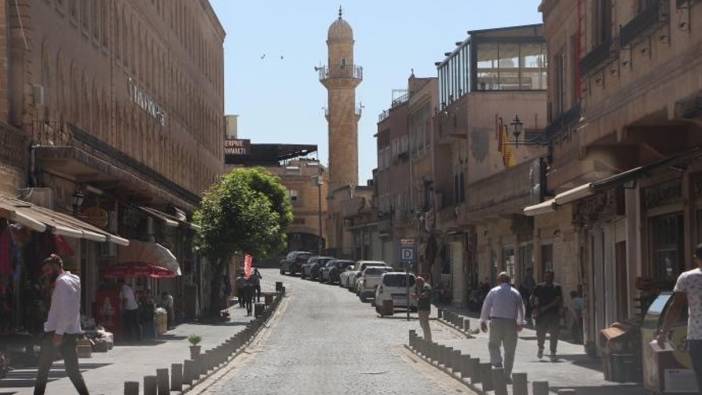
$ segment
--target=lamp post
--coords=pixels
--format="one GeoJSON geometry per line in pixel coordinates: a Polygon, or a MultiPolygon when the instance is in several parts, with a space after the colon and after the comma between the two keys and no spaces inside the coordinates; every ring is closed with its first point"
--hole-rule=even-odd
{"type": "Polygon", "coordinates": [[[514,135],[515,141],[515,145],[518,146],[519,144],[519,138],[520,136],[523,132],[523,122],[519,119],[518,115],[515,115],[515,117],[511,124],[510,124],[512,128],[512,134],[514,135]]]}
{"type": "Polygon", "coordinates": [[[322,255],[322,242],[323,238],[322,227],[322,195],[321,190],[322,192],[323,178],[321,174],[322,170],[320,166],[320,174],[314,177],[317,187],[318,191],[318,247],[318,255],[322,255]]]}
{"type": "Polygon", "coordinates": [[[85,196],[80,190],[76,190],[72,196],[72,200],[73,214],[74,217],[77,217],[79,212],[80,208],[84,202],[85,196]]]}

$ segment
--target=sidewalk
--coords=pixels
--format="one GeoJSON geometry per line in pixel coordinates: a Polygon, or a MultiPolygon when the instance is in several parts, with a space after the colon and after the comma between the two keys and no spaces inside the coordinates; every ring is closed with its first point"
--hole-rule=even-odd
{"type": "MultiPolygon", "coordinates": [[[[80,359],[80,367],[91,394],[122,394],[124,381],[143,381],[143,376],[155,374],[157,368],[170,368],[171,363],[181,363],[190,356],[188,336],[196,334],[202,337],[202,352],[218,345],[231,336],[244,329],[246,324],[254,318],[246,316],[246,310],[236,306],[230,309],[230,321],[216,324],[188,323],[179,325],[164,336],[156,341],[133,345],[117,345],[107,353],[93,353],[91,358],[80,359]]],[[[0,380],[0,395],[15,394],[19,395],[32,394],[37,368],[12,370],[5,379],[0,380]]],[[[62,361],[56,361],[52,367],[46,393],[59,395],[76,393],[65,373],[62,361]]],[[[273,290],[275,286],[263,282],[265,291],[273,290]]]]}
{"type": "MultiPolygon", "coordinates": [[[[541,361],[537,357],[537,351],[536,332],[531,329],[524,329],[520,334],[516,352],[514,372],[520,372],[527,373],[529,381],[548,381],[552,391],[563,388],[577,389],[579,395],[639,395],[645,392],[640,385],[616,383],[605,381],[601,368],[601,360],[591,358],[585,354],[583,346],[559,340],[558,351],[559,359],[553,363],[546,355],[541,361]]],[[[431,321],[432,329],[436,331],[433,337],[436,342],[453,348],[477,358],[484,362],[489,362],[488,335],[484,333],[475,334],[473,339],[467,339],[454,330],[437,321],[431,321]]],[[[442,306],[443,309],[464,315],[464,319],[469,317],[472,330],[479,329],[479,320],[475,314],[469,314],[464,310],[442,306]]],[[[431,316],[436,317],[436,312],[433,308],[431,316]]],[[[548,354],[548,338],[545,346],[548,354]]],[[[417,332],[421,335],[421,330],[417,332]]]]}

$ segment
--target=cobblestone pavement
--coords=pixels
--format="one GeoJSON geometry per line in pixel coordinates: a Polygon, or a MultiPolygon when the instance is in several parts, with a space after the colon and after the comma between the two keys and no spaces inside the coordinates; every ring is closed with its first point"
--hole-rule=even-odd
{"type": "MultiPolygon", "coordinates": [[[[206,350],[219,344],[243,328],[251,318],[245,316],[245,310],[236,307],[231,309],[231,322],[217,324],[202,324],[194,323],[182,324],[167,333],[165,337],[157,342],[147,342],[137,345],[118,345],[106,353],[93,353],[91,358],[80,360],[80,366],[85,380],[92,394],[123,394],[123,381],[143,381],[143,376],[155,374],[157,368],[170,368],[170,363],[180,363],[189,358],[189,345],[187,341],[188,336],[196,334],[202,337],[202,351],[206,350]]],[[[36,368],[12,370],[6,379],[0,380],[0,395],[13,394],[32,394],[36,368]]],[[[62,361],[57,361],[52,368],[46,393],[52,395],[74,394],[75,390],[65,375],[62,361]]],[[[274,291],[274,279],[267,279],[264,274],[263,291],[274,291]]]]}
{"type": "Polygon", "coordinates": [[[391,318],[380,319],[370,305],[361,303],[355,295],[342,288],[281,275],[268,270],[262,274],[268,278],[278,276],[285,283],[288,296],[279,309],[279,314],[258,346],[249,351],[248,360],[240,363],[227,374],[203,392],[209,394],[434,394],[457,393],[470,394],[469,390],[435,369],[429,368],[411,356],[402,345],[407,343],[408,329],[420,329],[417,320],[406,321],[404,313],[391,318]]]}

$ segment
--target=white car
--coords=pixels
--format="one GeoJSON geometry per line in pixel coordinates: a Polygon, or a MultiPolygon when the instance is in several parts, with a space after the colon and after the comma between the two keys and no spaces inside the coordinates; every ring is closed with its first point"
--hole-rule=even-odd
{"type": "MultiPolygon", "coordinates": [[[[382,275],[380,284],[376,290],[374,303],[377,311],[382,317],[386,312],[382,311],[383,301],[392,300],[393,304],[393,308],[408,308],[407,293],[407,288],[406,273],[402,272],[387,272],[382,275]]],[[[415,274],[409,274],[409,282],[410,294],[415,293],[415,274]]],[[[409,304],[409,309],[416,312],[417,306],[417,300],[410,297],[409,304]]]]}
{"type": "Polygon", "coordinates": [[[347,268],[347,271],[343,272],[340,277],[340,285],[354,292],[356,291],[357,280],[361,273],[366,267],[371,266],[386,266],[386,263],[382,261],[356,261],[354,268],[347,268]]]}
{"type": "Polygon", "coordinates": [[[358,272],[352,268],[354,267],[350,267],[346,270],[340,274],[340,284],[339,284],[341,287],[349,289],[352,283],[351,281],[352,275],[354,279],[355,277],[358,272]]]}
{"type": "Polygon", "coordinates": [[[368,266],[358,278],[356,290],[361,301],[365,303],[368,297],[374,297],[376,289],[381,282],[381,279],[384,273],[390,272],[394,269],[386,266],[381,267],[373,266],[368,266]]]}

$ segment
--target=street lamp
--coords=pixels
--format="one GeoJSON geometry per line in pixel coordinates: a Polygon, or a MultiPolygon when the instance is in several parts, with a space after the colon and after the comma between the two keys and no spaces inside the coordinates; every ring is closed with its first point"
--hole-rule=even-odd
{"type": "Polygon", "coordinates": [[[76,190],[72,196],[73,215],[77,217],[78,215],[79,210],[83,203],[85,198],[85,196],[80,190],[76,190]]]}
{"type": "Polygon", "coordinates": [[[320,174],[314,177],[315,183],[318,189],[318,233],[319,231],[318,240],[318,255],[322,255],[322,242],[323,238],[322,223],[322,193],[321,193],[323,182],[322,169],[320,165],[320,174]]]}

